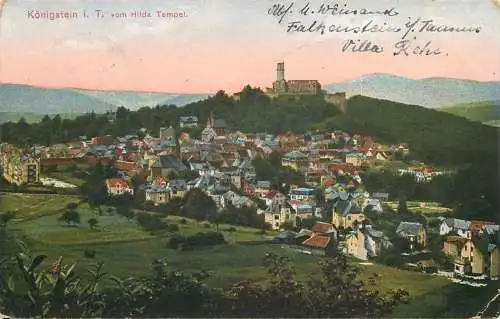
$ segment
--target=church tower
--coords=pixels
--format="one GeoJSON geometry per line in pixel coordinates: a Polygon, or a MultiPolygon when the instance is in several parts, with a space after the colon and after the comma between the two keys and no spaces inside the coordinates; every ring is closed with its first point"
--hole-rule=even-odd
{"type": "Polygon", "coordinates": [[[207,120],[207,122],[206,127],[209,128],[213,128],[214,124],[213,111],[210,111],[210,114],[207,120]]]}

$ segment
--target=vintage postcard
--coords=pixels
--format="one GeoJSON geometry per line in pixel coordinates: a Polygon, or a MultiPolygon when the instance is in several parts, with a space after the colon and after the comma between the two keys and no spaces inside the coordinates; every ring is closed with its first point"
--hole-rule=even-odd
{"type": "Polygon", "coordinates": [[[0,0],[0,318],[251,317],[297,317],[500,318],[499,164],[500,110],[500,0],[385,0],[381,1],[263,0],[0,0]]]}

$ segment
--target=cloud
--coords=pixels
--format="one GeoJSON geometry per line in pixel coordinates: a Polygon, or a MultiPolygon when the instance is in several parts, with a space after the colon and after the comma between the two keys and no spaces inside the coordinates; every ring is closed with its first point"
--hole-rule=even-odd
{"type": "Polygon", "coordinates": [[[110,36],[103,35],[97,34],[90,32],[85,33],[81,33],[70,37],[57,38],[54,42],[53,48],[68,49],[78,51],[86,50],[113,51],[117,44],[117,40],[110,36]]]}

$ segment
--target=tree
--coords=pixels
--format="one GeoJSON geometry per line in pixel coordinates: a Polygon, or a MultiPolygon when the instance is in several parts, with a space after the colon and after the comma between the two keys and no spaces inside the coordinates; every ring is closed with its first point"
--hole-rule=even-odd
{"type": "Polygon", "coordinates": [[[406,198],[404,196],[399,199],[398,204],[397,210],[398,214],[402,215],[406,215],[409,214],[409,210],[407,206],[406,198]]]}
{"type": "Polygon", "coordinates": [[[217,211],[217,206],[213,199],[200,189],[192,189],[187,192],[182,201],[183,203],[181,210],[181,215],[190,218],[194,219],[198,221],[208,221],[212,219],[212,217],[216,215],[217,211]]]}
{"type": "Polygon", "coordinates": [[[117,212],[119,215],[124,217],[130,220],[134,217],[134,213],[129,205],[119,205],[117,208],[117,212]]]}
{"type": "Polygon", "coordinates": [[[179,226],[176,224],[169,224],[167,227],[167,231],[172,234],[175,233],[179,232],[179,226]]]}
{"type": "Polygon", "coordinates": [[[89,228],[90,226],[91,230],[94,230],[95,228],[98,224],[99,223],[97,219],[96,218],[92,218],[88,220],[89,228]]]}
{"type": "Polygon", "coordinates": [[[75,210],[65,210],[62,214],[58,219],[58,220],[67,224],[67,225],[71,225],[75,226],[79,224],[80,224],[81,218],[80,214],[75,210]]]}
{"type": "Polygon", "coordinates": [[[262,316],[313,316],[322,317],[326,315],[330,317],[381,317],[391,313],[397,303],[407,300],[408,294],[405,290],[399,289],[383,295],[373,287],[379,279],[375,275],[366,283],[358,279],[359,270],[348,263],[346,256],[340,255],[320,261],[321,278],[313,278],[305,283],[296,280],[294,271],[288,259],[271,253],[267,253],[264,262],[271,279],[264,285],[260,283],[248,281],[240,283],[231,290],[234,300],[232,304],[233,313],[249,314],[258,314],[262,316]]]}

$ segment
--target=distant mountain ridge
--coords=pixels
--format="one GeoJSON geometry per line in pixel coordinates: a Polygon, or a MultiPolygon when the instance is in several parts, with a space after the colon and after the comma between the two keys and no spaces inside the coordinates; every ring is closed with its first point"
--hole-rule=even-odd
{"type": "MultiPolygon", "coordinates": [[[[122,106],[135,110],[143,106],[168,105],[172,104],[180,107],[206,98],[212,94],[178,94],[123,91],[102,91],[66,88],[44,88],[26,85],[10,84],[0,84],[0,112],[12,112],[42,114],[54,114],[58,113],[73,114],[79,114],[91,111],[99,113],[122,106]]],[[[346,92],[349,96],[360,95],[413,105],[418,105],[431,108],[482,101],[500,101],[500,82],[480,82],[476,81],[442,78],[432,78],[417,80],[386,74],[372,74],[350,81],[335,84],[323,85],[328,92],[346,92]]]]}
{"type": "Polygon", "coordinates": [[[483,82],[471,80],[467,80],[436,77],[416,80],[388,74],[378,73],[369,75],[350,81],[325,85],[325,89],[330,92],[346,92],[349,96],[356,95],[360,95],[412,105],[418,105],[431,108],[481,101],[495,101],[500,100],[500,82],[483,82]]]}
{"type": "Polygon", "coordinates": [[[54,88],[44,88],[26,85],[10,84],[0,84],[0,112],[12,112],[42,114],[70,113],[79,114],[90,112],[103,113],[111,109],[115,109],[120,106],[135,110],[143,106],[168,105],[173,104],[178,106],[182,106],[206,98],[210,94],[177,94],[121,91],[98,91],[74,89],[54,88]]]}

